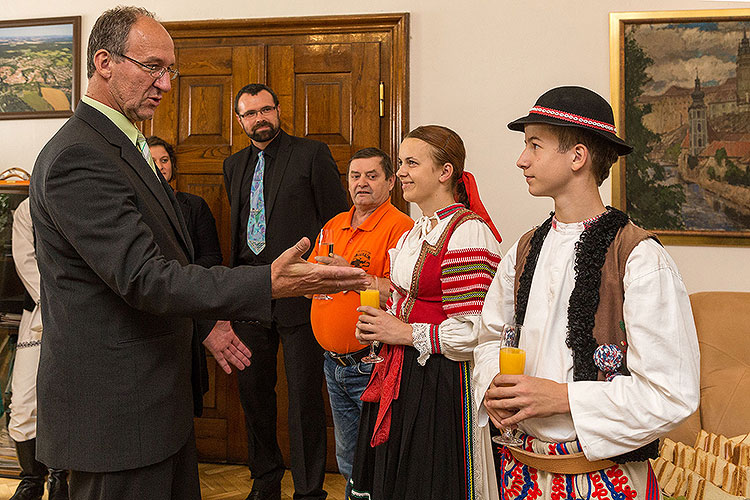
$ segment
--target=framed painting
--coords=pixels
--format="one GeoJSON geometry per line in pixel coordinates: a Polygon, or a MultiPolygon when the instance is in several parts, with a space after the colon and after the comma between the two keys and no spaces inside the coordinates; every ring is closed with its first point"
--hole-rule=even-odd
{"type": "Polygon", "coordinates": [[[658,234],[663,243],[683,245],[750,245],[750,9],[610,13],[610,45],[612,101],[618,128],[635,151],[620,160],[613,170],[613,205],[627,212],[637,224],[658,234]]]}
{"type": "Polygon", "coordinates": [[[0,119],[50,118],[71,116],[80,96],[80,16],[69,17],[0,21],[0,119]]]}

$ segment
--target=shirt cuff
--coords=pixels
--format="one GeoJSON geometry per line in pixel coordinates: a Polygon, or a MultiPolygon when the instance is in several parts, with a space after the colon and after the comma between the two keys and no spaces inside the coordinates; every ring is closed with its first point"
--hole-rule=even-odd
{"type": "Polygon", "coordinates": [[[435,325],[427,323],[412,323],[413,346],[420,352],[417,361],[423,367],[431,354],[442,354],[442,347],[440,343],[439,329],[439,325],[435,325]]]}

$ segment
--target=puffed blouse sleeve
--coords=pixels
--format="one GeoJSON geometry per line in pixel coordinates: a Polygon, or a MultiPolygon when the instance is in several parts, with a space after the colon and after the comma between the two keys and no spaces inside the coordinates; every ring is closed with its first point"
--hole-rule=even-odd
{"type": "Polygon", "coordinates": [[[476,346],[479,332],[480,315],[486,294],[494,276],[501,258],[501,247],[485,223],[475,220],[467,220],[456,228],[447,244],[448,246],[441,268],[442,306],[448,318],[439,324],[419,323],[412,323],[413,335],[413,345],[419,352],[418,362],[424,365],[431,354],[441,354],[454,361],[467,361],[473,359],[473,351],[476,346]]]}

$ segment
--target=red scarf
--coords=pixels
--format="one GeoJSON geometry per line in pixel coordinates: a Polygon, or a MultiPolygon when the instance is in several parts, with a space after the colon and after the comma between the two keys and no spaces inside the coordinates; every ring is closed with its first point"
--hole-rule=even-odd
{"type": "Polygon", "coordinates": [[[378,413],[370,444],[372,448],[388,440],[391,421],[391,406],[393,401],[398,399],[404,352],[404,347],[400,345],[394,345],[384,344],[379,354],[385,360],[375,365],[368,386],[359,399],[365,402],[379,403],[378,413]]]}
{"type": "Polygon", "coordinates": [[[481,201],[476,181],[473,175],[467,171],[465,169],[459,182],[464,184],[466,190],[470,205],[468,208],[481,217],[487,224],[498,242],[502,241],[501,237],[486,209],[481,201]]]}

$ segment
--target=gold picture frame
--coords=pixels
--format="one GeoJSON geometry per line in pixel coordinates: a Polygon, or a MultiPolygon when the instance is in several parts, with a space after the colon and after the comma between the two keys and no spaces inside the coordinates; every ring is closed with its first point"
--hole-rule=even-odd
{"type": "Polygon", "coordinates": [[[71,116],[80,96],[81,16],[0,21],[0,119],[62,118],[71,116]]]}
{"type": "Polygon", "coordinates": [[[750,39],[750,9],[629,12],[610,13],[610,53],[612,102],[619,133],[634,147],[634,152],[623,158],[612,168],[612,205],[625,211],[641,226],[657,233],[664,244],[750,246],[750,39]]]}

